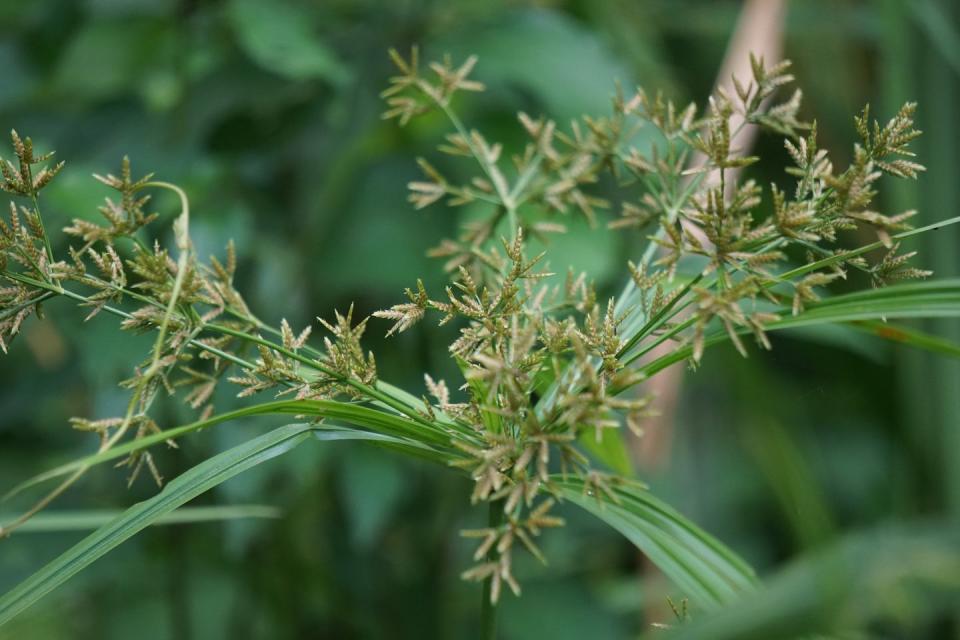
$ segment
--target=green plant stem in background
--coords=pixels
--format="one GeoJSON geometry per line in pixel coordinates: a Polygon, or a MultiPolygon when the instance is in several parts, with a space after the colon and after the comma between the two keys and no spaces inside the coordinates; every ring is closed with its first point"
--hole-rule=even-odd
{"type": "MultiPolygon", "coordinates": [[[[280,509],[266,505],[225,505],[202,507],[183,507],[175,510],[156,520],[153,526],[206,523],[245,519],[278,519],[283,515],[280,509]]],[[[58,510],[39,514],[19,529],[24,533],[49,533],[71,531],[95,530],[111,522],[123,514],[121,510],[92,510],[74,511],[58,510]]]]}
{"type": "MultiPolygon", "coordinates": [[[[483,582],[480,621],[480,639],[485,640],[495,640],[497,636],[498,603],[492,600],[491,593],[493,578],[489,577],[483,582]]],[[[488,528],[495,529],[501,526],[504,514],[502,502],[490,502],[488,509],[488,528]]],[[[492,561],[490,554],[488,554],[487,560],[492,561]]]]}
{"type": "MultiPolygon", "coordinates": [[[[960,209],[960,192],[957,188],[957,168],[960,164],[960,149],[957,144],[960,134],[956,107],[960,99],[960,68],[950,65],[957,62],[958,25],[960,20],[960,10],[954,0],[927,0],[923,2],[908,3],[921,18],[922,36],[932,38],[937,47],[927,49],[917,61],[923,84],[919,94],[926,105],[923,126],[937,134],[923,139],[922,152],[932,165],[925,187],[923,207],[928,218],[936,216],[938,211],[950,211],[960,209]]],[[[960,363],[947,359],[931,359],[924,363],[933,385],[925,390],[925,397],[932,405],[934,420],[930,441],[939,445],[930,448],[932,467],[939,468],[943,486],[943,501],[956,524],[960,525],[960,406],[960,363]]],[[[926,237],[926,257],[929,267],[940,273],[956,272],[960,267],[960,232],[953,231],[926,237]]],[[[960,340],[960,323],[953,319],[931,319],[927,325],[927,329],[951,341],[960,340]]],[[[955,637],[960,638],[959,626],[955,637]]]]}

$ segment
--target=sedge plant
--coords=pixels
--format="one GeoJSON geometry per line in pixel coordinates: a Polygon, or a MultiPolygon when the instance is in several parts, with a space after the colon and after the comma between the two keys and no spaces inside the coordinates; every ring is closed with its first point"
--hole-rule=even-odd
{"type": "Polygon", "coordinates": [[[2,161],[2,189],[14,197],[7,220],[0,222],[0,349],[8,350],[25,322],[42,319],[44,302],[57,297],[73,300],[86,318],[105,313],[119,318],[119,330],[152,334],[152,348],[120,384],[130,394],[122,415],[74,417],[72,428],[96,436],[97,452],[24,481],[6,497],[49,486],[23,515],[2,524],[0,535],[14,534],[86,473],[104,462],[121,462],[131,483],[144,473],[163,486],[159,446],[221,423],[256,415],[288,416],[286,425],[214,457],[169,482],[154,498],[135,505],[0,598],[0,626],[126,539],[211,487],[307,440],[359,439],[448,467],[474,481],[469,500],[488,509],[488,526],[461,533],[477,542],[473,565],[462,568],[464,579],[483,583],[481,636],[495,637],[496,606],[506,592],[522,593],[512,568],[517,552],[547,561],[537,540],[563,524],[559,502],[583,507],[628,537],[685,595],[681,613],[713,610],[761,588],[752,570],[731,551],[650,494],[639,479],[617,473],[610,459],[628,437],[643,437],[644,420],[657,406],[640,384],[678,362],[696,367],[709,346],[728,341],[745,356],[749,340],[769,350],[771,331],[836,322],[931,349],[954,348],[933,337],[893,325],[898,318],[960,315],[960,281],[928,279],[931,273],[909,265],[908,238],[959,219],[915,230],[909,224],[914,212],[879,213],[874,203],[881,179],[914,179],[924,168],[913,159],[915,104],[905,104],[885,125],[871,119],[868,108],[853,119],[859,138],[848,166],[836,166],[818,144],[816,125],[800,120],[801,91],[782,92],[793,82],[787,61],[771,66],[752,58],[752,78],[735,79],[733,94],[718,90],[704,109],[676,105],[661,94],[616,92],[611,113],[561,126],[546,117],[517,116],[528,142],[512,153],[462,122],[455,105],[456,96],[485,89],[471,75],[476,58],[457,65],[447,58],[421,68],[416,49],[407,57],[390,52],[398,72],[384,92],[387,118],[404,124],[438,111],[451,127],[439,151],[460,160],[473,177],[457,181],[420,158],[424,178],[408,185],[415,208],[442,204],[482,211],[432,251],[449,275],[449,286],[436,292],[414,281],[400,303],[361,319],[352,309],[319,316],[315,326],[267,325],[256,316],[235,286],[236,248],[229,242],[222,257],[200,259],[191,240],[189,196],[175,185],[136,174],[125,157],[116,175],[94,176],[113,193],[100,208],[102,223],[77,218],[63,229],[70,247],[58,255],[41,210],[41,193],[64,167],[12,132],[14,161],[2,161]],[[425,320],[458,328],[448,351],[462,376],[447,381],[423,371],[423,389],[401,390],[378,376],[376,359],[361,342],[368,329],[398,334],[425,320]],[[647,241],[646,248],[623,267],[624,288],[616,297],[600,298],[590,276],[550,262],[549,241],[575,215],[647,241]],[[758,157],[744,155],[730,144],[741,127],[757,127],[782,139],[791,160],[784,183],[762,186],[748,176],[758,157]],[[165,190],[180,199],[170,247],[161,243],[150,197],[165,190]],[[160,396],[176,396],[197,412],[194,423],[170,427],[151,418],[160,396]],[[212,398],[220,385],[231,385],[245,404],[233,411],[217,411],[212,398]],[[828,295],[832,285],[846,278],[867,285],[851,293],[828,295]],[[548,248],[534,255],[531,238],[548,248]]]}

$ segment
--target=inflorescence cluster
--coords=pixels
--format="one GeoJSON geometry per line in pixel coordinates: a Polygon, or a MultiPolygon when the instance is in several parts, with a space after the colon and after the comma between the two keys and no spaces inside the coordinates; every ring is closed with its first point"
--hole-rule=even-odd
{"type": "MultiPolygon", "coordinates": [[[[874,285],[928,274],[910,266],[891,236],[907,228],[913,211],[887,216],[872,209],[879,177],[914,178],[923,168],[912,160],[914,104],[906,104],[885,126],[869,120],[866,108],[854,123],[860,138],[848,167],[837,169],[817,142],[816,126],[799,121],[800,90],[781,100],[777,94],[793,80],[786,62],[769,67],[754,58],[750,80],[735,79],[732,95],[719,89],[703,111],[640,90],[629,96],[617,92],[609,117],[586,117],[565,129],[551,120],[518,114],[528,142],[513,154],[463,124],[452,104],[457,93],[484,90],[471,76],[475,57],[456,67],[448,58],[421,70],[415,49],[408,60],[391,51],[399,72],[385,92],[387,117],[403,123],[432,112],[441,112],[453,128],[438,150],[473,163],[473,177],[455,181],[421,158],[424,180],[410,183],[410,200],[418,209],[442,201],[452,206],[484,204],[488,211],[431,252],[443,259],[451,281],[443,292],[429,293],[421,282],[406,291],[406,301],[372,315],[392,321],[388,334],[403,332],[429,315],[460,330],[449,351],[463,375],[458,391],[426,374],[423,400],[399,394],[378,379],[375,358],[360,345],[369,319],[355,320],[353,310],[319,322],[328,334],[317,348],[309,343],[312,328],[270,327],[255,317],[234,285],[237,261],[232,242],[222,259],[199,260],[189,236],[189,206],[182,190],[148,176],[135,180],[125,158],[118,176],[96,177],[116,193],[101,206],[102,224],[78,219],[64,229],[72,243],[64,256],[55,256],[40,213],[38,194],[63,167],[35,154],[30,140],[11,135],[17,163],[0,162],[3,190],[20,199],[0,226],[0,346],[5,351],[23,324],[49,298],[65,295],[89,310],[87,318],[106,311],[122,318],[122,329],[155,333],[154,347],[123,384],[131,393],[124,415],[72,421],[74,428],[99,434],[101,451],[161,430],[149,415],[158,395],[177,393],[204,418],[214,415],[213,392],[224,379],[239,387],[240,398],[266,392],[306,400],[340,399],[373,407],[412,424],[474,480],[473,501],[493,504],[490,527],[463,532],[480,541],[466,579],[489,580],[494,602],[505,585],[519,593],[511,568],[516,542],[543,560],[535,540],[543,529],[563,524],[552,512],[551,473],[576,474],[590,493],[617,501],[613,487],[628,480],[593,469],[581,443],[625,426],[640,436],[652,399],[637,392],[636,385],[660,368],[641,364],[662,344],[699,362],[710,335],[724,334],[745,355],[744,334],[768,349],[767,327],[785,314],[801,314],[819,299],[817,291],[853,269],[866,272],[874,285]],[[627,288],[616,298],[600,299],[588,275],[569,272],[564,285],[549,285],[545,253],[528,256],[527,239],[562,232],[569,215],[583,215],[592,225],[603,216],[614,229],[647,231],[649,248],[624,270],[627,288]],[[791,187],[764,187],[741,175],[760,158],[744,155],[731,143],[742,127],[758,127],[783,137],[793,163],[791,187]],[[169,189],[182,198],[173,248],[164,248],[149,232],[158,215],[147,211],[150,189],[169,189]],[[866,227],[888,248],[876,263],[839,246],[841,233],[866,227]],[[641,130],[653,130],[647,149],[636,144],[641,130]],[[760,214],[765,196],[770,214],[760,214]]],[[[141,448],[127,458],[132,480],[145,465],[160,482],[151,453],[141,448]]],[[[85,471],[81,468],[7,531],[47,504],[85,471]]]]}

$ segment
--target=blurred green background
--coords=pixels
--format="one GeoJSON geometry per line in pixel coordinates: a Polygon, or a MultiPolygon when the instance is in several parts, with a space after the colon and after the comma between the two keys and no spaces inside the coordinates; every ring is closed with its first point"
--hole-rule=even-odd
{"type": "MultiPolygon", "coordinates": [[[[464,119],[497,140],[520,140],[514,112],[545,113],[564,123],[584,113],[606,114],[615,81],[662,89],[680,101],[706,100],[742,5],[735,1],[519,0],[262,2],[257,0],[0,0],[0,129],[13,127],[69,163],[42,202],[46,218],[61,227],[72,217],[92,217],[106,190],[88,176],[114,170],[128,153],[137,172],[151,171],[189,191],[199,253],[219,252],[231,236],[239,247],[241,288],[264,321],[291,320],[295,327],[355,303],[361,315],[393,304],[418,275],[435,289],[445,280],[439,263],[424,257],[427,249],[455,231],[458,213],[436,207],[417,214],[405,200],[405,182],[418,176],[414,156],[429,155],[446,130],[440,119],[426,118],[403,130],[380,120],[379,93],[391,71],[385,50],[419,43],[429,55],[480,56],[476,74],[490,90],[461,104],[464,119]]],[[[456,533],[484,518],[468,504],[469,484],[445,471],[358,445],[318,443],[242,475],[198,501],[204,504],[259,503],[280,506],[282,519],[153,528],[123,546],[3,630],[1,638],[475,638],[480,587],[458,580],[472,549],[456,533]]],[[[840,331],[776,336],[774,351],[742,359],[730,348],[715,349],[697,373],[685,375],[668,460],[639,472],[657,493],[740,553],[766,576],[804,553],[854,532],[916,521],[960,519],[960,370],[956,364],[840,331]]],[[[953,0],[795,0],[789,4],[784,47],[805,92],[805,116],[819,119],[821,140],[840,164],[850,156],[853,114],[866,102],[884,119],[908,98],[920,101],[920,158],[930,169],[918,182],[881,193],[891,212],[918,207],[923,224],[958,214],[960,157],[960,11],[953,0]]],[[[95,446],[66,425],[69,416],[114,416],[126,401],[115,382],[127,376],[148,343],[118,334],[109,316],[81,325],[82,311],[55,302],[45,322],[31,321],[10,355],[0,361],[0,489],[95,446]]],[[[656,575],[628,543],[596,521],[569,511],[569,527],[543,537],[551,566],[519,565],[525,595],[502,604],[503,638],[631,638],[670,618],[656,575]]],[[[425,325],[386,341],[379,322],[368,336],[384,378],[420,394],[423,370],[455,380],[444,351],[450,332],[425,325]]],[[[569,260],[591,270],[606,291],[619,288],[640,237],[581,228],[555,242],[554,266],[569,260]]],[[[868,626],[872,638],[960,638],[953,605],[894,594],[868,626]]],[[[80,538],[76,533],[25,533],[0,543],[0,591],[5,591],[80,538]]],[[[121,471],[98,470],[57,504],[57,508],[123,507],[156,491],[145,478],[128,491],[121,471]]],[[[201,433],[158,457],[167,478],[268,426],[252,420],[201,433]]],[[[960,275],[959,235],[952,229],[922,237],[922,261],[945,277],[960,275]]],[[[189,418],[185,409],[167,402],[154,417],[167,426],[189,418]]],[[[926,325],[938,334],[960,339],[960,327],[953,321],[926,325]]],[[[779,140],[760,139],[759,152],[785,160],[779,140]]],[[[155,205],[169,215],[175,204],[160,194],[155,205]]],[[[956,586],[960,576],[944,565],[942,578],[956,586]]],[[[775,164],[759,181],[785,178],[775,164]]],[[[225,387],[218,408],[235,402],[225,387]]]]}

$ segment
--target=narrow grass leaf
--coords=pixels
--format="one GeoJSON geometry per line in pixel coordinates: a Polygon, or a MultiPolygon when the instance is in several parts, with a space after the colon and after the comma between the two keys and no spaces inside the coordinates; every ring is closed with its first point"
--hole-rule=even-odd
{"type": "Polygon", "coordinates": [[[675,640],[767,640],[771,638],[807,638],[844,637],[865,637],[856,632],[868,630],[871,622],[890,618],[891,610],[914,620],[924,617],[934,619],[953,610],[960,591],[960,537],[956,528],[946,523],[868,530],[849,535],[821,551],[807,554],[765,582],[766,588],[721,611],[699,616],[669,632],[651,632],[643,638],[675,640]]]}
{"type": "MultiPolygon", "coordinates": [[[[960,317],[960,280],[944,280],[935,282],[895,285],[879,289],[835,296],[809,307],[797,316],[792,316],[788,309],[781,310],[781,319],[765,325],[765,329],[771,331],[821,324],[846,323],[911,318],[960,317]]],[[[692,347],[687,345],[651,362],[642,369],[644,373],[650,376],[675,363],[689,358],[692,353],[692,347]]],[[[708,336],[705,340],[706,347],[730,340],[728,333],[720,331],[708,336]]],[[[926,348],[933,343],[919,339],[913,341],[903,340],[905,344],[926,348]]]]}
{"type": "Polygon", "coordinates": [[[428,441],[435,445],[444,445],[449,442],[449,438],[427,430],[405,418],[359,405],[334,401],[294,400],[267,402],[216,415],[208,419],[173,428],[113,447],[107,451],[72,461],[37,475],[17,485],[3,496],[4,501],[35,485],[70,473],[84,467],[91,467],[205,428],[229,421],[259,415],[275,414],[321,416],[400,438],[408,438],[404,443],[393,441],[391,447],[405,444],[407,449],[422,449],[421,454],[442,463],[450,459],[440,455],[423,441],[428,441]]]}
{"type": "Polygon", "coordinates": [[[619,505],[608,498],[585,494],[583,481],[572,477],[555,479],[555,491],[558,496],[583,508],[605,522],[628,538],[639,549],[700,608],[711,610],[738,599],[743,593],[753,591],[758,584],[753,570],[733,552],[671,508],[640,488],[617,487],[613,489],[619,501],[619,505]]]}
{"type": "Polygon", "coordinates": [[[207,460],[174,479],[156,496],[130,507],[120,516],[100,528],[21,583],[0,598],[0,627],[114,548],[187,502],[238,474],[288,451],[314,437],[321,439],[382,439],[388,436],[356,431],[335,430],[325,434],[316,424],[291,424],[279,428],[244,443],[207,460]]]}

